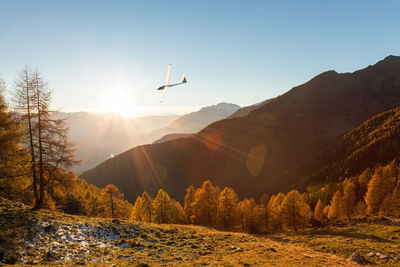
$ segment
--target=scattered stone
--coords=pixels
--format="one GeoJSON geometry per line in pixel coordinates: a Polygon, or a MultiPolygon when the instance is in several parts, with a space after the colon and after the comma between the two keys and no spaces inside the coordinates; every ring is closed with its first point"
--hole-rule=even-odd
{"type": "Polygon", "coordinates": [[[266,250],[268,251],[277,252],[277,250],[275,248],[271,247],[266,250]]]}
{"type": "Polygon", "coordinates": [[[112,223],[116,224],[120,224],[120,221],[118,219],[114,219],[113,218],[112,223]]]}
{"type": "Polygon", "coordinates": [[[325,246],[321,246],[321,249],[324,250],[327,248],[325,246]]]}
{"type": "Polygon", "coordinates": [[[145,234],[143,234],[139,236],[143,239],[147,239],[149,237],[145,234]]]}
{"type": "Polygon", "coordinates": [[[242,252],[243,250],[244,249],[239,247],[235,250],[238,252],[242,252]]]}
{"type": "Polygon", "coordinates": [[[366,255],[369,257],[374,257],[375,255],[375,253],[371,252],[366,255]]]}
{"type": "Polygon", "coordinates": [[[389,256],[380,252],[379,252],[375,254],[377,255],[376,256],[380,257],[382,260],[388,260],[391,258],[389,256]]]}
{"type": "Polygon", "coordinates": [[[355,252],[350,256],[349,260],[352,261],[353,261],[360,264],[368,264],[369,262],[369,261],[365,259],[362,255],[358,254],[360,253],[356,251],[357,252],[355,252]]]}

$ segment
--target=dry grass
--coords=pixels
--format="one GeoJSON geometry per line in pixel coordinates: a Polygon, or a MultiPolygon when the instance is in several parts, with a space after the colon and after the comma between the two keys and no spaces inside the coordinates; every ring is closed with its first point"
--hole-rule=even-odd
{"type": "MultiPolygon", "coordinates": [[[[27,207],[17,206],[10,202],[0,201],[0,231],[2,240],[8,240],[14,247],[0,243],[0,248],[4,251],[13,251],[15,257],[19,264],[33,264],[68,265],[75,264],[129,266],[206,266],[322,266],[357,265],[348,261],[346,254],[337,249],[338,254],[327,251],[334,247],[336,235],[302,232],[260,236],[240,233],[220,231],[199,226],[143,224],[126,221],[113,222],[108,219],[97,219],[78,216],[72,216],[50,211],[31,212],[27,207]],[[79,233],[86,229],[104,229],[112,232],[112,237],[118,236],[115,240],[107,242],[100,237],[88,236],[86,240],[81,240],[79,233]],[[70,233],[75,239],[71,240],[61,240],[59,232],[61,228],[69,229],[70,233]],[[324,241],[329,249],[320,249],[315,242],[308,246],[314,235],[316,240],[324,241]],[[125,229],[135,229],[129,234],[120,234],[125,229]]],[[[348,229],[349,233],[358,231],[348,229]]],[[[390,228],[386,234],[394,230],[390,228]]]]}

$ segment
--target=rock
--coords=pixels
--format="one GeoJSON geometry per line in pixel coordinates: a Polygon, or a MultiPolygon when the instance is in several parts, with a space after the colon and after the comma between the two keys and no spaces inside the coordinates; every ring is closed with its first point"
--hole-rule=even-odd
{"type": "Polygon", "coordinates": [[[327,248],[325,246],[321,246],[321,249],[324,250],[327,248]]]}
{"type": "Polygon", "coordinates": [[[120,224],[120,221],[118,219],[114,219],[113,218],[112,223],[116,224],[120,224]]]}
{"type": "Polygon", "coordinates": [[[277,252],[277,250],[275,248],[271,247],[272,248],[268,248],[267,251],[277,252]]]}
{"type": "Polygon", "coordinates": [[[355,252],[350,256],[349,260],[352,261],[353,261],[360,264],[367,264],[370,262],[367,260],[356,251],[357,252],[355,252]]]}
{"type": "Polygon", "coordinates": [[[377,255],[375,256],[377,256],[384,260],[388,260],[391,258],[389,256],[380,252],[379,252],[375,254],[377,255]]]}
{"type": "Polygon", "coordinates": [[[143,234],[139,236],[143,239],[147,239],[149,237],[147,235],[143,234]]]}
{"type": "Polygon", "coordinates": [[[366,255],[369,257],[374,257],[375,255],[375,253],[371,252],[366,255]]]}

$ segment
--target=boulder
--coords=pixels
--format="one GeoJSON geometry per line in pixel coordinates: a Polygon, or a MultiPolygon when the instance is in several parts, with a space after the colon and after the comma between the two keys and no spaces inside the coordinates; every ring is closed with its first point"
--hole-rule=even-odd
{"type": "Polygon", "coordinates": [[[356,251],[357,252],[355,252],[350,256],[349,260],[352,261],[353,261],[359,264],[369,264],[369,261],[365,259],[362,255],[358,254],[360,253],[356,251]]]}

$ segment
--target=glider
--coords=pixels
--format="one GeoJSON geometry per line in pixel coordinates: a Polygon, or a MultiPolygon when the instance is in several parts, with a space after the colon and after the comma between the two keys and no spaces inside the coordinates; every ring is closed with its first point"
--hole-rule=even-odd
{"type": "Polygon", "coordinates": [[[169,64],[169,68],[168,69],[166,81],[164,85],[156,89],[159,90],[164,90],[164,91],[161,97],[160,102],[161,104],[163,99],[164,98],[169,87],[171,87],[186,83],[187,81],[185,75],[182,76],[182,81],[180,83],[170,84],[171,66],[171,64],[169,64]]]}

